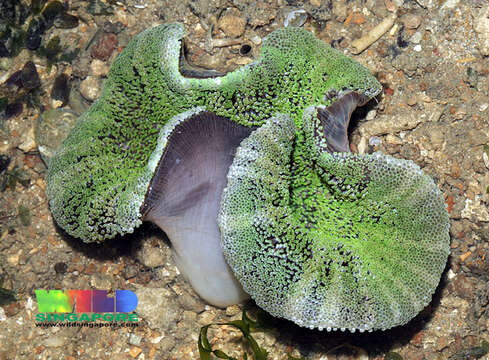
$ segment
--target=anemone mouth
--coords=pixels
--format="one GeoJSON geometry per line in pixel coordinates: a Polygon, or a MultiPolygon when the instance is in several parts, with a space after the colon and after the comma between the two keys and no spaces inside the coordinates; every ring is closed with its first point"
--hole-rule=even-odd
{"type": "Polygon", "coordinates": [[[350,152],[348,137],[347,132],[351,116],[354,110],[366,102],[366,97],[356,92],[350,91],[339,96],[337,101],[327,107],[323,107],[317,108],[317,116],[320,121],[322,129],[322,136],[326,139],[328,152],[350,152]]]}
{"type": "Polygon", "coordinates": [[[153,222],[165,232],[172,244],[174,258],[179,269],[199,295],[208,302],[219,307],[223,307],[240,302],[247,297],[223,258],[220,242],[220,235],[217,223],[217,215],[222,191],[226,183],[226,175],[234,157],[236,149],[242,140],[250,134],[253,129],[238,124],[226,118],[207,111],[195,111],[180,117],[178,122],[166,128],[165,146],[156,168],[141,209],[143,220],[153,222]]]}
{"type": "MultiPolygon", "coordinates": [[[[273,315],[291,320],[299,325],[312,328],[368,331],[389,328],[405,324],[427,306],[437,286],[449,252],[449,220],[440,190],[412,161],[401,160],[379,154],[359,155],[347,152],[311,151],[316,145],[316,136],[300,135],[315,128],[297,129],[295,124],[286,114],[273,118],[243,141],[229,170],[227,185],[223,193],[219,218],[224,256],[243,286],[259,306],[273,315]]],[[[306,123],[319,121],[316,110],[304,114],[306,123]]]]}

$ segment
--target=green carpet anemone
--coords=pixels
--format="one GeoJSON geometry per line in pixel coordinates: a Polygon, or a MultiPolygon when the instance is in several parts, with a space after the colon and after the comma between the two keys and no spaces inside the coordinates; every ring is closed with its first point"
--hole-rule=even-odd
{"type": "Polygon", "coordinates": [[[347,129],[351,113],[381,91],[381,85],[364,67],[299,28],[278,29],[264,39],[259,59],[226,75],[210,71],[190,71],[182,54],[183,25],[169,24],[148,29],[134,38],[114,62],[100,98],[79,119],[67,138],[49,161],[47,176],[47,194],[54,220],[69,234],[86,242],[98,242],[132,232],[144,221],[156,223],[169,237],[177,265],[199,295],[211,304],[222,307],[241,302],[249,296],[273,315],[289,319],[300,325],[314,328],[361,330],[384,329],[405,323],[428,303],[439,279],[448,255],[448,217],[440,192],[432,181],[413,163],[378,154],[361,156],[349,153],[347,129]]]}

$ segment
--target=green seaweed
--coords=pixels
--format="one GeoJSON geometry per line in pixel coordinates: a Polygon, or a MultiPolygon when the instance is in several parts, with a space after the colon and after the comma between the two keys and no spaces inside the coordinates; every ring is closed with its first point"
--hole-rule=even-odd
{"type": "MultiPolygon", "coordinates": [[[[243,337],[248,343],[253,353],[253,360],[267,360],[268,353],[265,349],[261,348],[251,334],[254,331],[263,331],[265,325],[257,321],[255,321],[249,318],[243,309],[242,315],[242,319],[224,323],[215,323],[204,326],[200,330],[198,342],[199,355],[201,360],[211,360],[211,354],[215,355],[218,359],[234,360],[238,359],[229,356],[221,350],[212,348],[207,337],[207,332],[210,326],[219,326],[226,325],[233,326],[240,330],[243,335],[243,337]]],[[[247,355],[245,352],[242,357],[247,360],[247,355]]]]}

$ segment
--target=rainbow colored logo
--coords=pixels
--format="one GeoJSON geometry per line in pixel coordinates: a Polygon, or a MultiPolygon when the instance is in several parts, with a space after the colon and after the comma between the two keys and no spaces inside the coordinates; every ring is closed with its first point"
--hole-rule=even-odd
{"type": "Polygon", "coordinates": [[[107,290],[35,290],[38,306],[39,313],[47,313],[51,312],[62,313],[101,313],[114,312],[123,313],[131,312],[136,309],[138,303],[138,299],[135,293],[129,290],[115,290],[115,297],[107,297],[107,290]]]}

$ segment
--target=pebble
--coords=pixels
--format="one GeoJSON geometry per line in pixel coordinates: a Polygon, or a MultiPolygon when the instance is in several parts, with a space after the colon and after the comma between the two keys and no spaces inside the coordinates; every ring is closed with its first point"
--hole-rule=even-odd
{"type": "Polygon", "coordinates": [[[368,144],[371,146],[377,147],[377,146],[381,145],[382,141],[380,138],[376,136],[371,136],[368,142],[368,144]]]}
{"type": "Polygon", "coordinates": [[[58,28],[67,29],[71,29],[77,27],[79,23],[79,21],[77,17],[73,15],[65,13],[61,13],[56,17],[54,21],[54,25],[58,28]]]}
{"type": "Polygon", "coordinates": [[[123,268],[122,273],[122,275],[126,280],[129,279],[133,278],[137,276],[139,272],[139,269],[137,265],[133,264],[128,264],[123,268]]]}
{"type": "Polygon", "coordinates": [[[419,32],[417,32],[411,36],[410,41],[411,42],[415,44],[419,44],[421,41],[423,37],[422,33],[418,31],[419,32]]]}
{"type": "Polygon", "coordinates": [[[46,347],[60,347],[64,345],[67,339],[63,336],[60,334],[55,334],[57,335],[53,335],[44,340],[43,343],[46,347]]]}
{"type": "Polygon", "coordinates": [[[231,9],[233,10],[226,10],[223,15],[219,18],[218,23],[218,27],[223,31],[226,36],[234,38],[240,37],[244,33],[246,25],[246,20],[242,16],[237,10],[231,9]]]}
{"type": "Polygon", "coordinates": [[[41,44],[42,36],[46,30],[46,26],[43,20],[38,18],[33,18],[30,22],[28,27],[26,41],[26,47],[30,50],[37,50],[41,44]]]}
{"type": "Polygon", "coordinates": [[[478,36],[478,46],[479,50],[483,56],[489,56],[489,5],[487,5],[479,11],[474,21],[474,29],[478,36]]]}
{"type": "Polygon", "coordinates": [[[23,104],[19,102],[15,102],[17,103],[12,103],[7,105],[5,109],[5,118],[8,119],[17,116],[21,114],[23,110],[23,104]]]}
{"type": "Polygon", "coordinates": [[[401,145],[403,141],[396,136],[391,134],[387,134],[385,138],[385,142],[390,145],[401,145]]]}
{"type": "Polygon", "coordinates": [[[228,316],[232,316],[236,315],[241,312],[241,307],[240,309],[239,305],[231,305],[226,308],[226,315],[228,316]]]}
{"type": "Polygon", "coordinates": [[[191,311],[196,313],[200,313],[205,310],[205,306],[202,300],[194,295],[186,291],[182,291],[181,294],[178,295],[177,300],[181,307],[185,310],[191,311]]]}
{"type": "Polygon", "coordinates": [[[140,345],[142,338],[142,337],[136,334],[132,333],[129,338],[129,344],[134,345],[140,345]]]}
{"type": "Polygon", "coordinates": [[[333,2],[333,15],[338,22],[344,22],[348,14],[348,8],[345,2],[339,1],[335,1],[337,2],[333,2]]]}
{"type": "Polygon", "coordinates": [[[461,217],[472,221],[476,221],[489,222],[489,210],[486,205],[482,201],[482,196],[477,194],[473,200],[466,198],[465,201],[465,206],[461,213],[461,217]]]}
{"type": "Polygon", "coordinates": [[[136,250],[135,257],[140,263],[147,267],[152,268],[156,267],[163,266],[167,260],[168,256],[167,252],[158,245],[153,245],[149,239],[142,242],[141,246],[136,250]]]}
{"type": "Polygon", "coordinates": [[[104,33],[96,42],[91,48],[91,53],[92,57],[101,60],[105,61],[109,59],[111,55],[118,45],[118,40],[116,35],[112,33],[104,33]]]}
{"type": "Polygon", "coordinates": [[[107,290],[112,288],[112,284],[111,280],[112,278],[110,275],[102,273],[96,273],[91,276],[90,280],[90,284],[92,288],[99,289],[103,289],[107,290]]]}
{"type": "Polygon", "coordinates": [[[60,106],[63,106],[67,104],[69,100],[70,91],[69,82],[69,77],[65,74],[63,73],[56,77],[55,81],[54,82],[52,90],[50,95],[52,99],[61,101],[62,105],[60,106]]]}
{"type": "Polygon", "coordinates": [[[374,109],[368,112],[366,116],[366,120],[369,121],[373,120],[376,116],[377,115],[377,111],[374,109]]]}
{"type": "Polygon", "coordinates": [[[102,88],[102,82],[100,78],[96,76],[92,76],[88,75],[80,84],[79,89],[82,96],[86,99],[90,101],[94,101],[100,96],[102,88]]]}
{"type": "Polygon", "coordinates": [[[407,29],[416,29],[420,26],[421,22],[421,17],[417,15],[409,13],[408,13],[401,17],[401,21],[407,29]]]}
{"type": "Polygon", "coordinates": [[[179,318],[182,311],[177,301],[174,293],[166,288],[140,288],[135,291],[138,301],[137,313],[146,321],[151,329],[158,329],[162,331],[167,331],[174,328],[179,318]]]}
{"type": "Polygon", "coordinates": [[[28,131],[23,133],[21,137],[21,144],[17,147],[25,153],[37,150],[37,144],[35,140],[35,136],[34,127],[31,127],[28,131]]]}
{"type": "Polygon", "coordinates": [[[461,0],[446,0],[441,7],[441,9],[452,9],[458,6],[460,1],[461,0]]]}
{"type": "Polygon", "coordinates": [[[44,161],[47,162],[68,135],[72,128],[78,116],[76,113],[70,110],[56,109],[51,109],[42,113],[37,122],[34,133],[35,135],[35,141],[37,142],[39,151],[44,161]]]}
{"type": "Polygon", "coordinates": [[[299,27],[303,26],[307,19],[308,15],[305,9],[298,9],[298,10],[294,10],[289,12],[286,16],[284,22],[284,27],[299,27]]]}
{"type": "Polygon", "coordinates": [[[24,66],[20,74],[20,79],[23,87],[29,90],[39,87],[41,84],[40,78],[35,65],[32,61],[28,61],[24,66]]]}
{"type": "Polygon", "coordinates": [[[74,112],[78,114],[82,114],[83,113],[88,109],[90,105],[88,101],[83,98],[83,97],[78,90],[73,89],[70,91],[69,100],[69,105],[74,112]]]}
{"type": "Polygon", "coordinates": [[[110,68],[108,64],[107,63],[103,61],[98,59],[94,59],[91,63],[90,65],[90,69],[89,74],[94,76],[103,77],[107,76],[108,73],[110,68]]]}
{"type": "Polygon", "coordinates": [[[464,298],[468,300],[473,296],[474,288],[474,286],[473,281],[462,274],[458,274],[452,281],[453,287],[456,293],[459,297],[464,298]]]}
{"type": "Polygon", "coordinates": [[[54,265],[54,269],[57,274],[65,274],[68,268],[67,264],[64,262],[59,262],[54,265]]]}
{"type": "Polygon", "coordinates": [[[142,349],[136,346],[132,347],[128,352],[128,353],[132,358],[136,358],[142,351],[142,349]]]}
{"type": "Polygon", "coordinates": [[[482,156],[483,160],[484,163],[487,169],[489,169],[489,154],[488,156],[487,152],[483,152],[482,156]]]}

